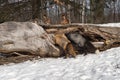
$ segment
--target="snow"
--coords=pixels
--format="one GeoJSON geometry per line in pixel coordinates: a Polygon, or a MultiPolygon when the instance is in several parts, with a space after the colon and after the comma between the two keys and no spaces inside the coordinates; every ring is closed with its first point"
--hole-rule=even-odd
{"type": "Polygon", "coordinates": [[[111,27],[120,27],[120,23],[109,23],[105,24],[97,24],[98,26],[111,27]]]}
{"type": "MultiPolygon", "coordinates": [[[[69,58],[65,59],[61,58],[44,58],[37,60],[32,61],[28,61],[21,63],[15,64],[13,63],[5,65],[1,65],[0,68],[0,80],[120,80],[120,47],[116,47],[118,48],[114,48],[98,53],[100,54],[89,54],[85,56],[81,55],[79,55],[75,58],[69,58]]],[[[101,25],[107,26],[112,24],[106,24],[108,25],[102,24],[101,25]]],[[[114,26],[117,25],[119,24],[114,24],[114,26]]]]}
{"type": "Polygon", "coordinates": [[[4,65],[0,66],[0,80],[120,80],[120,47],[116,48],[113,48],[103,52],[101,52],[98,54],[89,54],[85,56],[81,55],[78,55],[77,58],[70,58],[66,59],[60,58],[46,58],[38,60],[31,61],[27,61],[23,63],[15,64],[11,63],[13,64],[4,65]]]}
{"type": "Polygon", "coordinates": [[[101,27],[120,27],[120,23],[112,23],[100,24],[91,24],[85,23],[87,24],[81,23],[73,23],[70,25],[88,25],[101,27]]]}

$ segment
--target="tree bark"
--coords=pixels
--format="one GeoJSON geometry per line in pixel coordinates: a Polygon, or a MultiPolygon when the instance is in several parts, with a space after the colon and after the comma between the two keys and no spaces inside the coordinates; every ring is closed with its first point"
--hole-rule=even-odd
{"type": "Polygon", "coordinates": [[[92,22],[90,23],[103,23],[104,21],[104,11],[105,1],[103,0],[90,0],[90,8],[91,16],[91,20],[92,22]]]}
{"type": "Polygon", "coordinates": [[[41,17],[39,16],[40,12],[41,2],[41,0],[33,0],[31,1],[32,7],[32,19],[35,19],[41,17]]]}

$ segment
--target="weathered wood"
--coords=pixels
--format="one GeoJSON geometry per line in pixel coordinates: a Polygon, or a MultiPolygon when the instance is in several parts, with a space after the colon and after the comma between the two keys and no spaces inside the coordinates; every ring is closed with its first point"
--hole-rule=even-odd
{"type": "Polygon", "coordinates": [[[42,27],[37,25],[37,24],[30,22],[7,22],[0,24],[0,52],[3,53],[21,52],[28,53],[34,55],[38,55],[42,57],[47,56],[56,57],[60,56],[59,49],[55,47],[52,39],[49,35],[49,34],[46,33],[42,27]]]}
{"type": "MultiPolygon", "coordinates": [[[[38,55],[42,57],[49,57],[47,56],[53,57],[57,57],[61,56],[61,49],[60,49],[54,45],[56,44],[60,45],[63,43],[67,43],[61,41],[66,41],[61,39],[59,42],[62,42],[60,43],[56,43],[54,40],[56,39],[55,34],[68,34],[71,32],[75,33],[73,32],[79,31],[80,33],[80,35],[84,36],[87,41],[92,42],[95,47],[100,49],[103,50],[113,47],[112,45],[116,46],[120,46],[120,28],[114,27],[100,27],[95,25],[89,24],[84,24],[86,25],[81,24],[77,24],[61,25],[44,25],[38,26],[37,24],[30,22],[7,22],[0,24],[0,52],[3,53],[15,53],[13,52],[22,53],[22,52],[25,53],[34,55],[38,55]],[[102,42],[102,44],[99,44],[99,42],[102,42]]],[[[64,46],[59,46],[62,47],[64,50],[64,46]]],[[[68,43],[69,43],[69,39],[67,42],[68,43]]],[[[63,39],[65,39],[64,36],[63,39]]]]}
{"type": "Polygon", "coordinates": [[[68,24],[64,25],[42,25],[44,29],[48,30],[49,34],[51,32],[59,32],[57,31],[69,32],[67,31],[71,32],[72,30],[76,30],[80,29],[85,31],[86,32],[96,33],[102,35],[100,36],[106,37],[103,35],[106,35],[113,34],[109,37],[113,36],[112,37],[118,36],[120,39],[120,28],[118,27],[103,27],[91,24],[68,24]]]}
{"type": "MultiPolygon", "coordinates": [[[[43,25],[43,28],[49,33],[68,33],[74,31],[80,31],[82,35],[84,35],[89,41],[93,42],[104,42],[104,44],[102,48],[105,47],[107,48],[105,49],[112,47],[112,45],[115,45],[120,46],[120,28],[118,27],[104,27],[106,26],[102,27],[97,25],[89,24],[71,24],[67,25],[43,25]],[[113,44],[116,43],[118,44],[113,44]]],[[[94,44],[96,45],[98,43],[94,44]]]]}
{"type": "MultiPolygon", "coordinates": [[[[0,64],[2,64],[14,62],[14,63],[18,62],[22,62],[28,60],[38,59],[39,58],[33,55],[35,55],[43,57],[60,57],[62,54],[62,56],[71,57],[69,56],[75,57],[77,53],[78,54],[84,53],[85,56],[86,52],[91,52],[91,50],[93,54],[97,47],[97,53],[99,48],[99,50],[105,50],[112,47],[116,47],[120,46],[120,28],[114,27],[102,27],[91,24],[75,24],[57,25],[43,25],[39,26],[35,23],[29,22],[6,22],[1,24],[0,25],[0,64]],[[85,42],[84,45],[85,46],[79,47],[79,44],[76,44],[72,43],[66,34],[70,35],[68,34],[76,32],[79,31],[80,34],[77,35],[81,36],[80,35],[84,37],[86,42],[87,40],[88,42],[89,43],[85,42]],[[94,45],[93,47],[91,44],[91,43],[94,45]],[[94,48],[95,46],[95,50],[94,48]]],[[[83,44],[83,41],[80,41],[81,44],[80,45],[83,44]]],[[[83,38],[82,40],[84,40],[83,38]]]]}

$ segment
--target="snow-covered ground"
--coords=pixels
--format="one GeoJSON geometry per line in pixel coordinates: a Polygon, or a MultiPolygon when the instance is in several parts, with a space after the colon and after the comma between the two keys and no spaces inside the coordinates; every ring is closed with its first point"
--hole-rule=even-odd
{"type": "MultiPolygon", "coordinates": [[[[6,65],[1,65],[0,68],[0,80],[120,80],[120,47],[116,48],[113,48],[103,52],[101,52],[98,54],[89,54],[85,56],[81,55],[79,55],[75,58],[70,58],[66,59],[60,58],[47,58],[38,60],[30,61],[22,62],[24,63],[14,64],[13,63],[6,65]]],[[[114,24],[115,27],[118,24],[114,24]]],[[[112,25],[112,22],[111,24],[108,25],[112,25]]],[[[107,25],[102,24],[105,26],[107,25]]],[[[120,28],[120,23],[119,26],[120,28]]]]}
{"type": "Polygon", "coordinates": [[[71,58],[65,59],[61,58],[55,59],[51,58],[43,59],[32,61],[28,61],[23,63],[15,64],[4,65],[0,66],[0,80],[120,80],[120,47],[116,48],[115,48],[99,53],[101,54],[90,54],[86,56],[82,56],[82,55],[77,56],[77,58],[71,58]]]}

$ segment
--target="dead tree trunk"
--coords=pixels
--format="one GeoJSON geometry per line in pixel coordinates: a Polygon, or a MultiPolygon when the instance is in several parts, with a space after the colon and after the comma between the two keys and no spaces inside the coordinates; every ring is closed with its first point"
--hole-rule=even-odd
{"type": "Polygon", "coordinates": [[[96,45],[100,45],[101,42],[102,45],[101,50],[105,50],[112,47],[116,46],[120,46],[120,28],[118,27],[107,27],[103,26],[105,27],[99,27],[101,26],[86,24],[88,25],[78,24],[73,24],[69,25],[42,25],[48,33],[60,33],[58,32],[63,33],[67,33],[75,31],[80,31],[83,36],[88,40],[94,43],[93,44],[95,43],[95,45],[98,44],[96,45]]]}
{"type": "MultiPolygon", "coordinates": [[[[87,41],[92,42],[95,47],[100,49],[101,50],[105,50],[114,46],[120,46],[120,28],[114,27],[101,27],[94,25],[86,24],[88,25],[79,24],[61,25],[42,25],[42,27],[37,25],[37,24],[30,22],[6,22],[1,24],[0,25],[0,53],[11,53],[15,52],[22,53],[20,52],[28,53],[34,55],[38,55],[42,57],[57,57],[61,56],[61,52],[59,48],[55,46],[55,34],[59,33],[60,34],[65,34],[65,35],[70,33],[71,32],[75,33],[73,32],[79,31],[80,33],[87,41]],[[52,34],[54,36],[49,36],[52,34]]],[[[62,45],[63,41],[66,41],[66,42],[71,44],[69,41],[69,39],[67,39],[66,38],[61,36],[62,37],[58,44],[62,45]],[[64,40],[65,38],[66,40],[64,40]],[[63,37],[63,40],[62,39],[63,37]]],[[[61,46],[59,47],[63,47],[65,46],[61,46]]]]}
{"type": "MultiPolygon", "coordinates": [[[[120,28],[114,27],[102,27],[94,25],[86,24],[88,25],[79,24],[61,25],[44,25],[38,26],[37,24],[30,22],[7,22],[0,24],[0,65],[1,64],[12,62],[19,62],[24,61],[30,59],[29,57],[35,58],[34,57],[33,55],[36,55],[42,57],[51,57],[70,56],[75,57],[77,53],[78,54],[82,54],[80,52],[84,51],[86,52],[88,48],[88,50],[89,52],[94,51],[92,52],[93,54],[97,47],[100,50],[105,50],[112,47],[117,46],[117,47],[120,46],[120,28]],[[82,47],[79,47],[76,46],[77,44],[74,45],[70,40],[66,34],[74,33],[78,32],[79,37],[80,36],[84,36],[83,41],[80,41],[82,47]],[[82,46],[82,42],[84,42],[84,37],[85,39],[85,40],[89,41],[87,45],[83,46],[82,46]],[[13,57],[13,53],[15,55],[17,55],[17,57],[13,57]],[[2,57],[1,59],[1,56],[5,56],[6,57],[2,57]],[[92,44],[90,43],[91,41],[92,43],[92,44]],[[23,55],[24,53],[25,55],[25,56],[23,55]],[[22,54],[23,56],[20,55],[22,54]],[[11,57],[8,57],[9,56],[11,57]]],[[[76,37],[77,36],[73,37],[76,38],[76,37]]]]}
{"type": "Polygon", "coordinates": [[[30,22],[6,22],[1,24],[0,25],[0,53],[11,53],[15,52],[22,53],[26,53],[30,55],[30,54],[33,55],[38,55],[42,57],[50,56],[51,57],[58,57],[60,56],[59,51],[60,53],[59,49],[54,46],[54,43],[52,39],[49,35],[49,34],[46,33],[42,27],[37,25],[37,24],[30,22]]]}

